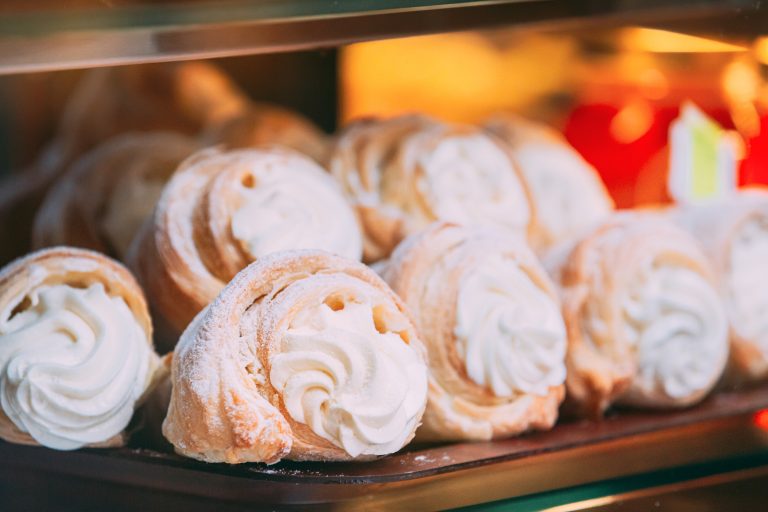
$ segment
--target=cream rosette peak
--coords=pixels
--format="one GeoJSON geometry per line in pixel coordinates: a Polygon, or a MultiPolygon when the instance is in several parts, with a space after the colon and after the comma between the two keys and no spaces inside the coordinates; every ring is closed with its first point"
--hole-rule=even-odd
{"type": "Polygon", "coordinates": [[[401,302],[379,277],[361,263],[320,251],[305,250],[275,253],[259,260],[240,272],[186,330],[176,348],[172,371],[173,393],[163,432],[180,454],[212,462],[236,463],[258,461],[271,463],[283,458],[298,460],[355,460],[368,459],[397,451],[412,438],[426,405],[427,379],[424,350],[401,302]]]}
{"type": "Polygon", "coordinates": [[[338,178],[359,212],[365,236],[365,260],[371,262],[387,257],[402,239],[426,228],[432,221],[441,220],[470,225],[492,224],[511,231],[527,234],[534,218],[528,190],[507,148],[493,137],[476,127],[447,125],[423,116],[411,115],[385,120],[366,119],[352,123],[337,137],[328,165],[332,174],[338,178]]]}
{"type": "Polygon", "coordinates": [[[211,301],[234,275],[253,261],[277,251],[306,248],[322,249],[354,259],[361,258],[362,243],[358,221],[353,210],[332,178],[309,158],[288,149],[272,147],[227,151],[208,149],[195,154],[183,163],[163,192],[151,225],[147,226],[132,249],[129,261],[153,299],[153,305],[177,333],[182,331],[197,313],[211,301]]]}
{"type": "Polygon", "coordinates": [[[505,114],[494,116],[485,123],[485,128],[497,136],[508,145],[526,183],[536,210],[536,222],[533,228],[532,241],[537,251],[544,252],[579,235],[607,218],[614,209],[614,203],[596,170],[569,144],[562,135],[546,125],[530,121],[514,115],[505,114]]]}
{"type": "Polygon", "coordinates": [[[768,377],[768,286],[768,190],[761,188],[740,190],[731,198],[706,204],[678,206],[668,212],[671,219],[693,234],[702,244],[716,271],[720,292],[724,299],[730,327],[731,355],[727,378],[732,383],[761,380],[768,377]]]}
{"type": "Polygon", "coordinates": [[[40,445],[61,450],[69,450],[87,446],[116,446],[125,443],[124,432],[139,405],[164,373],[164,365],[152,348],[150,319],[141,290],[125,268],[103,256],[89,251],[66,248],[55,248],[34,253],[7,266],[0,273],[0,437],[11,442],[40,445]]]}
{"type": "Polygon", "coordinates": [[[489,227],[464,227],[448,223],[435,223],[422,233],[407,238],[395,251],[382,272],[385,279],[403,299],[413,315],[422,338],[428,349],[430,373],[430,392],[424,423],[418,434],[421,439],[478,440],[506,437],[530,430],[551,428],[556,419],[558,407],[564,396],[566,333],[555,288],[522,237],[489,227]]]}
{"type": "Polygon", "coordinates": [[[727,324],[724,307],[718,294],[712,270],[700,247],[687,233],[652,214],[635,213],[616,216],[580,240],[575,246],[562,270],[563,307],[569,338],[567,385],[569,400],[586,414],[600,414],[613,403],[660,408],[688,406],[703,399],[715,385],[723,372],[728,356],[727,324]]]}

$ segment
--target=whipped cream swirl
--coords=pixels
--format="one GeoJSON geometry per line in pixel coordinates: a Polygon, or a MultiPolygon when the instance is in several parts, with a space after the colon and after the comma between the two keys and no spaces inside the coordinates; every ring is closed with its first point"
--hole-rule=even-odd
{"type": "Polygon", "coordinates": [[[280,350],[271,359],[270,383],[281,392],[286,409],[295,421],[308,425],[314,433],[343,449],[352,456],[388,454],[400,449],[413,433],[426,402],[427,386],[427,369],[420,357],[397,333],[384,330],[374,318],[382,312],[371,302],[361,298],[360,302],[349,301],[333,308],[324,303],[301,310],[293,319],[282,340],[280,350]]]}
{"type": "Polygon", "coordinates": [[[21,432],[27,433],[40,444],[54,449],[69,450],[107,441],[124,430],[133,415],[135,405],[149,385],[157,359],[144,331],[122,298],[109,297],[102,284],[98,283],[84,289],[61,285],[41,286],[28,295],[29,306],[0,325],[0,403],[5,414],[21,432]]]}
{"type": "MultiPolygon", "coordinates": [[[[419,215],[414,211],[412,231],[422,228],[434,220],[439,219],[465,225],[490,224],[524,233],[531,219],[530,205],[524,188],[509,156],[497,145],[484,134],[456,135],[443,138],[432,151],[420,153],[417,158],[423,173],[417,175],[415,187],[431,207],[431,215],[419,215]]],[[[419,207],[422,203],[417,200],[405,204],[412,209],[419,207]]]]}
{"type": "Polygon", "coordinates": [[[359,226],[353,210],[331,178],[310,160],[296,157],[290,160],[290,165],[278,165],[264,166],[251,175],[247,175],[240,190],[243,200],[241,205],[232,216],[231,225],[232,234],[253,260],[277,251],[303,248],[320,249],[358,260],[362,253],[362,239],[359,226]]]}
{"type": "Polygon", "coordinates": [[[484,260],[475,268],[464,276],[460,284],[457,302],[457,315],[454,333],[459,354],[464,361],[468,376],[479,385],[488,387],[497,397],[507,397],[522,393],[546,396],[550,387],[561,385],[564,381],[566,372],[565,365],[566,337],[564,325],[557,302],[540,288],[516,262],[501,255],[495,255],[484,260]]]}
{"type": "Polygon", "coordinates": [[[728,353],[727,324],[723,307],[715,289],[706,279],[692,269],[668,264],[655,264],[651,262],[638,274],[621,303],[626,333],[638,356],[639,372],[631,387],[643,395],[655,395],[680,400],[708,390],[722,373],[728,353]]]}
{"type": "Polygon", "coordinates": [[[768,357],[768,217],[753,217],[740,226],[734,237],[730,247],[730,263],[727,276],[726,289],[729,299],[728,304],[733,326],[740,335],[747,339],[754,340],[766,357],[768,357]]]}

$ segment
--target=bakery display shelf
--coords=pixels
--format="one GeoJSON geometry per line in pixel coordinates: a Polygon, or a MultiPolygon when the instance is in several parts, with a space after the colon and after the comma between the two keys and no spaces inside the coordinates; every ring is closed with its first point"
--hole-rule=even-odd
{"type": "Polygon", "coordinates": [[[406,451],[367,463],[310,463],[282,462],[272,466],[260,464],[227,465],[202,463],[173,454],[167,447],[150,449],[145,433],[135,436],[132,446],[119,449],[58,452],[42,448],[0,443],[0,469],[11,474],[45,474],[49,483],[59,478],[76,478],[81,481],[98,481],[179,495],[264,506],[277,505],[358,510],[362,505],[372,509],[443,509],[523,496],[652,471],[743,456],[768,455],[768,419],[762,409],[768,408],[768,386],[735,392],[720,392],[694,408],[676,412],[615,411],[602,421],[565,421],[549,432],[535,433],[504,441],[407,447],[406,451]]]}
{"type": "Polygon", "coordinates": [[[331,2],[308,0],[119,0],[112,1],[80,0],[64,3],[51,0],[12,0],[0,6],[0,74],[78,68],[130,63],[189,59],[276,52],[336,46],[348,43],[392,37],[501,26],[532,25],[589,27],[606,23],[626,24],[672,22],[678,21],[688,23],[703,19],[723,21],[725,16],[744,16],[759,9],[760,2],[749,0],[642,0],[338,0],[331,2]]]}

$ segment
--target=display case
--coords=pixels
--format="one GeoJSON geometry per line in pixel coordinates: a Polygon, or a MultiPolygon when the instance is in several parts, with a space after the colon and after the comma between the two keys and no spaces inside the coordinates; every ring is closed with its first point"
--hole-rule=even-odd
{"type": "MultiPolygon", "coordinates": [[[[722,125],[741,134],[740,184],[768,184],[767,125],[768,9],[757,1],[511,0],[439,1],[184,0],[32,1],[10,0],[0,7],[0,161],[3,167],[0,195],[0,260],[5,263],[29,250],[31,223],[57,172],[50,162],[60,149],[50,142],[67,130],[65,105],[80,80],[93,68],[207,60],[226,71],[251,98],[298,110],[329,134],[351,120],[372,115],[388,116],[418,110],[449,121],[474,123],[499,110],[513,110],[555,126],[599,173],[619,208],[668,202],[668,132],[684,101],[691,100],[722,125]]],[[[618,407],[599,420],[563,416],[553,429],[496,441],[410,444],[397,453],[367,462],[280,462],[274,465],[204,463],[180,456],[159,434],[159,420],[147,409],[134,418],[127,446],[61,451],[0,441],[0,508],[4,510],[264,510],[285,509],[394,510],[593,510],[636,509],[683,510],[760,509],[768,480],[768,387],[763,383],[719,387],[700,404],[674,411],[647,411],[618,407]]]]}
{"type": "Polygon", "coordinates": [[[58,2],[7,2],[3,7],[0,53],[3,74],[119,64],[244,55],[336,47],[350,43],[386,38],[504,26],[531,28],[573,27],[588,30],[592,27],[622,24],[674,25],[745,38],[760,30],[759,10],[754,2],[735,0],[723,2],[690,0],[671,3],[660,1],[590,1],[528,0],[443,2],[423,1],[360,2],[355,0],[331,2],[295,1],[245,1],[211,2],[203,1],[137,1],[113,2],[83,1],[69,2],[65,8],[58,2]]]}

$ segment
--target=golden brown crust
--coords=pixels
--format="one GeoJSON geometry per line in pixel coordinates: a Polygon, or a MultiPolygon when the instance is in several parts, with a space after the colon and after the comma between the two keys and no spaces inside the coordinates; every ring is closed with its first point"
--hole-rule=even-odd
{"type": "Polygon", "coordinates": [[[113,138],[88,153],[76,162],[48,193],[36,216],[33,232],[33,245],[38,248],[60,245],[66,245],[92,249],[118,257],[123,256],[105,231],[104,220],[111,202],[118,192],[117,187],[130,187],[132,183],[161,183],[167,181],[179,163],[193,152],[196,146],[192,140],[178,134],[163,132],[122,134],[113,138]]]}
{"type": "Polygon", "coordinates": [[[286,147],[300,152],[319,162],[323,162],[327,159],[328,146],[328,137],[315,125],[309,120],[298,113],[278,106],[266,104],[253,104],[246,112],[223,123],[214,126],[203,135],[203,141],[210,145],[222,145],[227,149],[233,149],[274,145],[286,147]]]}
{"type": "Polygon", "coordinates": [[[12,308],[32,290],[42,285],[65,284],[84,286],[94,283],[102,283],[109,295],[123,298],[151,341],[152,325],[144,295],[136,280],[126,268],[115,260],[93,251],[68,247],[55,247],[37,251],[15,261],[0,271],[0,312],[12,308]]]}
{"type": "MultiPolygon", "coordinates": [[[[152,339],[152,325],[147,306],[142,291],[128,270],[117,262],[101,254],[88,250],[65,247],[55,247],[35,252],[17,260],[0,270],[0,318],[9,318],[17,308],[23,305],[24,300],[34,290],[44,285],[66,284],[79,287],[85,287],[95,283],[102,283],[108,295],[122,298],[125,302],[144,331],[150,344],[152,339]]],[[[0,408],[0,436],[15,443],[30,444],[37,444],[29,435],[18,430],[0,408]]],[[[90,445],[96,447],[122,446],[127,439],[124,432],[101,443],[90,445]]],[[[164,372],[160,371],[154,376],[159,380],[164,372]]]]}
{"type": "Polygon", "coordinates": [[[224,121],[241,113],[248,105],[247,97],[225,74],[212,64],[204,62],[184,62],[101,68],[89,71],[81,81],[67,103],[54,139],[42,153],[36,163],[19,176],[0,185],[0,234],[8,233],[0,250],[0,264],[19,255],[30,248],[29,236],[34,218],[34,214],[53,182],[87,151],[117,134],[134,131],[167,130],[195,135],[204,128],[224,121]]]}
{"type": "Polygon", "coordinates": [[[368,118],[359,120],[347,125],[341,133],[337,136],[329,158],[328,169],[342,184],[345,191],[355,205],[363,227],[364,235],[364,261],[373,262],[385,258],[406,235],[401,217],[393,212],[384,210],[379,205],[377,197],[380,193],[379,186],[387,164],[393,157],[401,140],[425,127],[433,125],[434,121],[424,116],[412,115],[385,121],[368,118]]]}
{"type": "Polygon", "coordinates": [[[203,62],[181,62],[94,69],[88,72],[68,102],[59,127],[55,154],[49,155],[50,164],[44,167],[62,170],[86,151],[117,134],[135,131],[171,131],[195,135],[205,128],[225,121],[241,113],[248,105],[247,96],[216,66],[203,62]]]}
{"type": "Polygon", "coordinates": [[[218,293],[225,283],[212,274],[202,261],[195,236],[195,213],[209,181],[220,169],[214,166],[195,166],[194,164],[208,155],[210,150],[193,155],[184,162],[167,185],[151,219],[141,229],[127,255],[128,264],[144,287],[161,326],[162,336],[161,342],[165,348],[172,348],[176,337],[191,321],[218,293]]]}
{"type": "MultiPolygon", "coordinates": [[[[180,454],[206,461],[236,463],[258,461],[272,463],[284,457],[299,460],[348,460],[353,458],[345,450],[318,436],[305,424],[295,421],[287,411],[281,395],[270,383],[271,355],[279,351],[283,334],[296,314],[307,305],[323,302],[329,296],[354,295],[356,289],[372,287],[387,298],[389,306],[404,314],[404,306],[380,278],[362,264],[320,251],[303,250],[277,253],[263,258],[240,272],[186,330],[176,349],[172,370],[173,394],[162,432],[180,454]],[[346,276],[336,283],[328,285],[336,276],[346,276]],[[355,285],[350,288],[348,278],[353,278],[355,285]]],[[[397,326],[408,331],[404,339],[421,354],[423,350],[412,326],[397,326]]]]}
{"type": "Polygon", "coordinates": [[[557,418],[558,407],[564,396],[564,385],[552,386],[543,397],[518,391],[510,397],[497,397],[489,387],[477,384],[468,376],[465,363],[458,351],[456,334],[458,297],[462,280],[471,272],[484,265],[488,257],[500,256],[515,262],[528,276],[534,284],[548,295],[557,306],[559,302],[554,286],[522,239],[515,238],[497,230],[461,227],[447,223],[435,223],[422,233],[407,238],[395,251],[382,272],[385,279],[405,302],[415,318],[417,327],[428,350],[430,373],[429,403],[417,438],[427,440],[483,440],[507,437],[529,430],[546,430],[553,426],[557,418]]]}
{"type": "Polygon", "coordinates": [[[247,97],[230,78],[214,65],[206,62],[181,62],[94,69],[88,73],[71,99],[63,116],[59,133],[64,137],[75,139],[80,152],[88,149],[116,134],[131,131],[166,130],[195,135],[205,128],[225,121],[241,113],[248,105],[247,97]]]}

